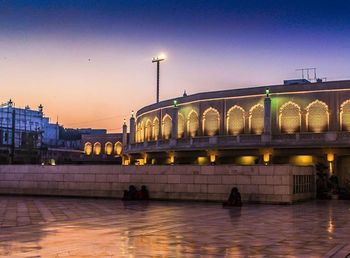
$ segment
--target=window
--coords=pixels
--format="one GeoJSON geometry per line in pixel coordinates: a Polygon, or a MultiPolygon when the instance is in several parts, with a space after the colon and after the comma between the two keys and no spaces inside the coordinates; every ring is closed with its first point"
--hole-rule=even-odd
{"type": "Polygon", "coordinates": [[[290,101],[282,105],[280,109],[279,120],[280,129],[282,133],[292,134],[300,131],[301,121],[301,116],[300,107],[296,104],[290,101]]]}
{"type": "Polygon", "coordinates": [[[253,134],[257,134],[259,135],[263,133],[264,127],[264,106],[261,104],[257,104],[250,109],[249,121],[250,125],[250,132],[253,134]]]}
{"type": "Polygon", "coordinates": [[[323,102],[318,100],[316,100],[308,105],[306,109],[307,110],[306,119],[308,131],[318,133],[328,130],[329,120],[328,106],[323,102]]]}
{"type": "Polygon", "coordinates": [[[236,106],[231,107],[227,113],[227,132],[228,134],[237,135],[243,132],[244,131],[245,119],[245,113],[243,108],[239,106],[235,105],[236,106]]]}

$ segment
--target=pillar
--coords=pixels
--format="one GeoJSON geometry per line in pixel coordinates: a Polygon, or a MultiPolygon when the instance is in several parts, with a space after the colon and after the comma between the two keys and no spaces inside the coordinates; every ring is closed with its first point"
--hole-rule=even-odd
{"type": "Polygon", "coordinates": [[[249,111],[247,112],[245,112],[244,117],[244,132],[245,134],[249,134],[250,133],[249,122],[249,115],[250,117],[249,111]]]}
{"type": "Polygon", "coordinates": [[[172,127],[171,138],[173,139],[177,139],[178,131],[178,109],[175,105],[172,109],[172,115],[171,113],[172,123],[172,127]]]}
{"type": "Polygon", "coordinates": [[[306,117],[307,111],[305,110],[301,110],[301,125],[300,132],[306,132],[308,131],[307,124],[307,120],[306,122],[307,117],[307,115],[306,117]]]}
{"type": "Polygon", "coordinates": [[[130,119],[130,137],[129,135],[130,139],[129,140],[130,144],[134,144],[135,142],[135,120],[133,112],[132,111],[132,115],[130,119]]]}
{"type": "Polygon", "coordinates": [[[270,97],[267,96],[264,101],[264,134],[267,135],[271,135],[271,101],[270,97]]]}
{"type": "Polygon", "coordinates": [[[126,147],[128,143],[127,140],[127,128],[126,121],[124,118],[124,121],[122,129],[122,134],[123,132],[122,139],[122,143],[124,149],[125,145],[126,147]]]}

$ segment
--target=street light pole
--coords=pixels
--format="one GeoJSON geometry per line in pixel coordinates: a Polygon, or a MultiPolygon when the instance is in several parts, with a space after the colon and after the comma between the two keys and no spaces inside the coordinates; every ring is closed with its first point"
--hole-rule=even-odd
{"type": "Polygon", "coordinates": [[[160,55],[152,58],[152,63],[157,63],[157,86],[156,99],[156,103],[159,103],[159,85],[160,69],[160,62],[165,60],[165,55],[163,54],[160,55]]]}

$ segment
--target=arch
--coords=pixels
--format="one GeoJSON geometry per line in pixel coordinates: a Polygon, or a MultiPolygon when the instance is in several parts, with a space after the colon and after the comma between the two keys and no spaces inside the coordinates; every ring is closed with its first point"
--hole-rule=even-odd
{"type": "Polygon", "coordinates": [[[300,106],[295,103],[291,101],[288,101],[281,106],[279,112],[279,127],[281,132],[283,133],[292,134],[298,132],[300,132],[301,124],[301,110],[300,106]]]}
{"type": "Polygon", "coordinates": [[[263,133],[264,127],[264,106],[261,104],[256,104],[250,109],[249,114],[249,123],[250,133],[259,135],[263,133]]]}
{"type": "Polygon", "coordinates": [[[324,102],[319,100],[315,100],[306,107],[306,123],[308,131],[318,133],[328,130],[329,124],[329,118],[328,105],[324,102]]]}
{"type": "Polygon", "coordinates": [[[97,156],[101,154],[101,143],[97,142],[96,143],[95,142],[93,147],[94,155],[98,155],[97,156]]]}
{"type": "Polygon", "coordinates": [[[228,134],[237,135],[243,132],[244,131],[245,121],[245,112],[243,108],[237,105],[235,105],[229,109],[227,113],[227,132],[228,134]]]}
{"type": "Polygon", "coordinates": [[[170,115],[166,114],[163,118],[162,123],[162,135],[163,139],[167,140],[170,139],[172,130],[172,117],[171,119],[170,115]]]}
{"type": "Polygon", "coordinates": [[[211,107],[204,111],[203,116],[203,129],[204,135],[211,136],[217,135],[219,133],[220,127],[220,114],[218,110],[214,108],[211,107]]]}
{"type": "Polygon", "coordinates": [[[141,125],[139,122],[136,127],[136,142],[139,143],[140,141],[140,129],[141,125]]]}
{"type": "Polygon", "coordinates": [[[146,122],[145,133],[145,140],[147,141],[151,141],[152,139],[152,123],[150,119],[149,118],[146,122]]]}
{"type": "Polygon", "coordinates": [[[159,121],[158,117],[155,117],[153,121],[152,134],[152,139],[154,140],[158,140],[159,134],[159,121]]]}
{"type": "Polygon", "coordinates": [[[185,129],[186,124],[184,115],[182,113],[178,112],[178,117],[177,128],[178,126],[177,138],[182,138],[184,137],[185,129]]]}
{"type": "Polygon", "coordinates": [[[140,142],[144,142],[145,138],[145,130],[144,123],[142,120],[140,128],[140,142]]]}
{"type": "Polygon", "coordinates": [[[84,145],[84,153],[89,156],[90,155],[92,154],[92,149],[93,151],[92,144],[90,142],[86,142],[84,145]]]}
{"type": "Polygon", "coordinates": [[[350,99],[343,102],[340,107],[340,127],[342,131],[350,131],[350,99]]]}
{"type": "Polygon", "coordinates": [[[191,137],[195,137],[197,135],[199,127],[199,118],[198,114],[195,110],[191,110],[191,111],[188,116],[187,121],[187,131],[189,136],[191,137]]]}
{"type": "Polygon", "coordinates": [[[111,155],[113,151],[113,144],[110,142],[106,142],[105,144],[104,153],[107,155],[111,155]]]}
{"type": "Polygon", "coordinates": [[[122,143],[118,141],[118,143],[117,141],[114,145],[114,151],[115,155],[120,156],[122,153],[122,148],[123,150],[122,145],[122,143]]]}

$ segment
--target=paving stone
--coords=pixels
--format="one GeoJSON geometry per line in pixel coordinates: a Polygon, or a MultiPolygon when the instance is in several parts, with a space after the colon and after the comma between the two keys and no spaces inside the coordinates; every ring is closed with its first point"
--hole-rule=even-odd
{"type": "MultiPolygon", "coordinates": [[[[315,201],[290,205],[245,205],[241,208],[222,209],[221,204],[206,202],[124,202],[113,199],[46,197],[14,196],[0,196],[0,257],[201,257],[344,257],[350,253],[350,201],[315,201]]],[[[208,198],[198,193],[192,198],[208,198]]],[[[194,187],[189,183],[186,187],[194,187]]]]}

